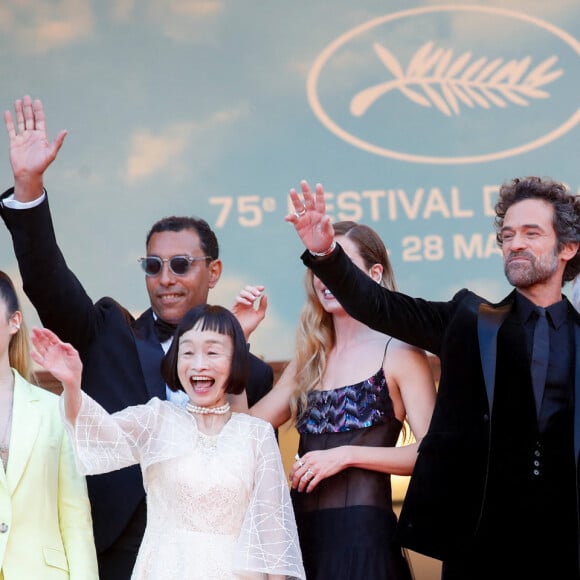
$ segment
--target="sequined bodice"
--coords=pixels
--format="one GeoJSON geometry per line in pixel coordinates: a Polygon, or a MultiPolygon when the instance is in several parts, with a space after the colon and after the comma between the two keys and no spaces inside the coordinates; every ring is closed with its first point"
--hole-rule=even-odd
{"type": "MultiPolygon", "coordinates": [[[[299,452],[301,456],[310,451],[331,449],[347,445],[382,447],[393,447],[396,443],[403,424],[394,416],[393,407],[382,366],[373,376],[357,384],[326,391],[314,391],[308,394],[308,407],[297,423],[297,428],[300,434],[299,452]]],[[[350,506],[374,506],[391,511],[390,475],[385,473],[357,468],[349,468],[321,482],[312,493],[294,493],[296,509],[302,513],[327,509],[344,508],[350,506]]]]}
{"type": "Polygon", "coordinates": [[[388,387],[382,366],[373,376],[355,385],[350,385],[327,391],[316,390],[309,393],[306,411],[302,414],[297,422],[297,430],[302,434],[311,434],[334,433],[366,428],[385,423],[389,419],[394,417],[393,406],[388,393],[388,387]]]}

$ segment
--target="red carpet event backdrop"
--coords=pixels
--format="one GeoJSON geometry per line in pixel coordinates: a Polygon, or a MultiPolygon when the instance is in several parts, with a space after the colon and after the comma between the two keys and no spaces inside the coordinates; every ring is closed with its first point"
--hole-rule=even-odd
{"type": "MultiPolygon", "coordinates": [[[[285,360],[292,354],[295,324],[303,302],[301,243],[283,218],[288,212],[288,191],[303,179],[324,184],[332,219],[361,221],[380,231],[389,249],[400,289],[413,295],[445,300],[464,285],[493,299],[507,291],[493,229],[493,207],[499,184],[514,177],[533,174],[562,180],[577,192],[580,186],[580,3],[576,0],[530,0],[465,2],[312,0],[307,2],[181,0],[99,1],[82,0],[25,2],[11,0],[0,7],[1,107],[12,109],[14,100],[25,94],[44,100],[50,138],[65,127],[70,132],[57,160],[47,172],[46,185],[62,250],[94,300],[110,294],[140,313],[148,302],[137,258],[144,253],[145,233],[157,218],[174,214],[201,215],[217,230],[225,271],[209,302],[231,304],[238,289],[245,284],[264,284],[269,298],[268,317],[252,338],[252,350],[270,361],[285,360]]],[[[0,232],[1,267],[19,281],[11,243],[5,230],[0,232]]],[[[0,140],[0,175],[3,189],[12,185],[6,136],[0,140]]],[[[28,303],[27,317],[34,323],[35,315],[28,303]]]]}

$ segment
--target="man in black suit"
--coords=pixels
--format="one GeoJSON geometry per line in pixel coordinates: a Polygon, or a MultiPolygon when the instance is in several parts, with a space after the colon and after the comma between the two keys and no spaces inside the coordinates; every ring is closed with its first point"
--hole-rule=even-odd
{"type": "MultiPolygon", "coordinates": [[[[154,224],[146,238],[146,256],[141,260],[151,305],[136,321],[127,310],[111,298],[105,297],[93,304],[79,280],[69,269],[57,244],[46,193],[43,187],[43,173],[56,157],[66,135],[63,130],[51,144],[47,140],[42,102],[25,97],[15,102],[16,128],[9,112],[4,113],[10,141],[10,158],[14,174],[14,187],[2,195],[0,213],[12,236],[25,292],[36,309],[43,324],[77,349],[83,361],[83,389],[110,413],[132,405],[143,404],[153,397],[164,399],[176,397],[161,380],[160,362],[170,343],[173,328],[192,307],[207,302],[208,292],[218,283],[222,268],[216,236],[204,220],[186,217],[167,217],[154,224]]],[[[114,472],[87,478],[99,564],[100,579],[105,580],[129,580],[144,530],[146,514],[145,493],[139,467],[135,466],[114,472]]],[[[247,396],[250,405],[270,390],[273,380],[272,368],[252,354],[247,396]]]]}
{"type": "Polygon", "coordinates": [[[445,580],[523,579],[528,580],[575,580],[579,579],[579,492],[578,461],[580,445],[580,315],[562,293],[562,287],[580,271],[580,198],[558,182],[528,176],[502,185],[495,209],[497,240],[502,250],[506,277],[515,290],[496,305],[463,288],[448,302],[431,302],[387,290],[360,271],[333,239],[332,225],[325,209],[323,186],[317,185],[315,194],[302,181],[302,197],[293,189],[290,193],[296,213],[287,216],[307,247],[301,259],[329,289],[350,315],[375,329],[440,356],[441,374],[436,404],[428,433],[422,440],[399,520],[398,537],[403,546],[443,561],[442,576],[445,580]]]}

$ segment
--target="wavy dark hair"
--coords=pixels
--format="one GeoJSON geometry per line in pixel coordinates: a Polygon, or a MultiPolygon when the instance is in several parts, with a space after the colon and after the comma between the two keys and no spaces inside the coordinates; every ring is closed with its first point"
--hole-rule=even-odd
{"type": "Polygon", "coordinates": [[[196,327],[201,331],[213,331],[232,338],[233,346],[233,351],[229,374],[225,393],[241,394],[247,386],[249,367],[249,357],[247,344],[241,327],[236,317],[226,308],[216,305],[201,304],[188,311],[177,326],[172,343],[161,363],[161,374],[168,387],[174,391],[185,391],[178,377],[177,367],[180,337],[186,332],[196,327]]]}
{"type": "MultiPolygon", "coordinates": [[[[580,242],[580,196],[572,193],[563,183],[546,178],[542,178],[535,176],[516,178],[500,187],[498,200],[495,206],[495,223],[497,243],[501,249],[503,242],[501,232],[508,209],[515,204],[526,199],[535,199],[542,200],[552,205],[554,210],[553,225],[557,239],[559,252],[566,243],[580,242]]],[[[566,282],[573,280],[580,271],[580,254],[577,250],[576,256],[567,262],[563,275],[562,286],[566,282]]]]}

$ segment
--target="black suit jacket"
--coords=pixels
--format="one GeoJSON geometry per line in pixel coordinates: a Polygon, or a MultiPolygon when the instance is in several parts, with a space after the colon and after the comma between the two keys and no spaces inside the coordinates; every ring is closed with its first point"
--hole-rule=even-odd
{"type": "MultiPolygon", "coordinates": [[[[351,262],[339,245],[338,251],[324,259],[315,259],[306,251],[301,259],[331,291],[350,315],[371,327],[437,355],[441,362],[441,373],[436,403],[428,432],[420,444],[418,457],[405,498],[398,525],[398,538],[401,544],[415,551],[443,560],[458,556],[477,529],[485,500],[490,442],[491,409],[495,392],[513,381],[529,381],[530,399],[532,394],[529,361],[525,352],[525,340],[523,327],[511,312],[515,291],[498,304],[492,304],[468,290],[462,289],[449,302],[435,302],[417,299],[381,287],[351,262]],[[500,367],[507,371],[496,377],[498,356],[512,358],[500,367]],[[499,352],[496,347],[499,334],[502,344],[513,345],[510,352],[499,352]]],[[[569,304],[569,317],[574,321],[575,349],[575,369],[574,446],[577,473],[580,441],[580,316],[569,304]]]]}
{"type": "MultiPolygon", "coordinates": [[[[13,210],[0,203],[0,213],[11,234],[25,292],[36,309],[43,325],[52,330],[64,341],[69,342],[79,351],[84,366],[82,388],[109,412],[115,412],[131,405],[143,404],[153,397],[166,398],[165,386],[160,374],[160,365],[164,352],[153,330],[153,318],[150,308],[135,320],[127,310],[111,298],[105,297],[93,304],[79,280],[69,269],[57,244],[47,198],[39,206],[24,210],[13,210]]],[[[119,537],[145,494],[139,465],[117,471],[87,478],[97,550],[102,552],[119,537]]],[[[247,394],[250,405],[269,391],[273,382],[272,367],[251,354],[247,394]]],[[[2,195],[2,199],[13,193],[11,188],[2,195]]]]}

